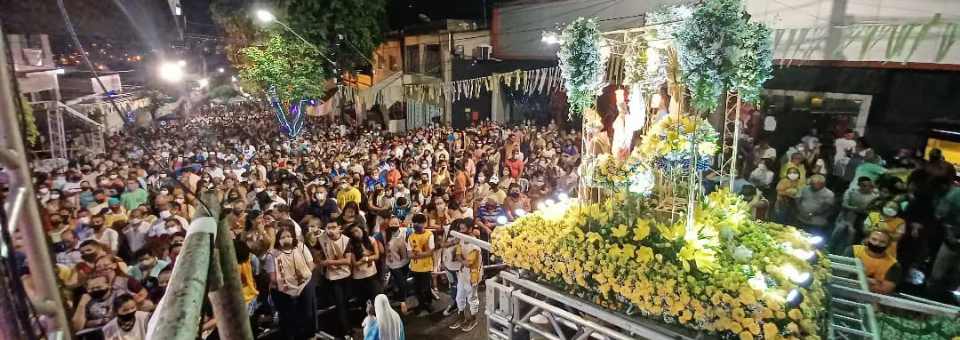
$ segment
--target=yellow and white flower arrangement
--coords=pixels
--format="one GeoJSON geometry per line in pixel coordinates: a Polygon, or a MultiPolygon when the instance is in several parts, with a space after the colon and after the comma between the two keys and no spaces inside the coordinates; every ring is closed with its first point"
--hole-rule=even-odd
{"type": "Polygon", "coordinates": [[[512,224],[497,229],[492,238],[492,251],[508,265],[529,270],[548,283],[608,308],[734,339],[774,339],[818,340],[820,332],[820,321],[824,316],[824,287],[829,265],[824,256],[808,263],[809,254],[817,252],[806,241],[807,235],[793,228],[773,223],[750,220],[747,206],[736,196],[725,191],[712,194],[695,207],[693,227],[687,227],[684,217],[673,222],[654,219],[650,200],[644,196],[628,193],[616,193],[604,202],[582,205],[572,199],[520,218],[512,224]],[[791,305],[785,297],[793,289],[805,296],[802,303],[791,305]],[[805,273],[813,278],[812,284],[801,286],[795,283],[798,273],[805,273]]]}

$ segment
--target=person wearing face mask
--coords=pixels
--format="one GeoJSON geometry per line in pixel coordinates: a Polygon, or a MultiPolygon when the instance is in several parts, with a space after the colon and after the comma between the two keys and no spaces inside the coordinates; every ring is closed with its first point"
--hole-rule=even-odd
{"type": "Polygon", "coordinates": [[[163,260],[157,259],[152,252],[152,249],[142,248],[135,252],[134,257],[138,262],[136,265],[129,267],[128,274],[136,280],[141,281],[147,278],[156,278],[162,270],[166,268],[169,263],[163,260]]]}
{"type": "Polygon", "coordinates": [[[325,231],[318,239],[319,248],[317,265],[325,268],[324,274],[326,279],[324,290],[330,292],[336,309],[335,329],[330,331],[334,336],[345,337],[350,331],[350,325],[348,317],[347,293],[351,278],[351,259],[347,256],[349,239],[341,234],[340,225],[334,220],[328,220],[325,225],[325,231]]]}
{"type": "Polygon", "coordinates": [[[80,299],[77,305],[71,321],[74,329],[81,329],[99,327],[104,325],[115,317],[115,310],[113,307],[113,301],[117,295],[111,287],[109,280],[103,276],[94,276],[87,280],[85,287],[87,292],[80,299]]]}
{"type": "Polygon", "coordinates": [[[864,241],[864,245],[856,245],[848,247],[843,256],[854,257],[862,260],[867,280],[869,290],[874,293],[889,295],[893,293],[897,285],[900,281],[902,272],[900,265],[894,257],[889,255],[887,250],[892,239],[890,235],[881,230],[873,230],[864,241]]]}
{"type": "Polygon", "coordinates": [[[826,183],[824,177],[820,175],[814,175],[810,180],[808,185],[803,186],[797,194],[797,201],[799,210],[797,217],[804,229],[812,234],[822,234],[827,223],[827,219],[831,213],[835,200],[834,193],[829,189],[825,187],[826,183]]]}
{"type": "Polygon", "coordinates": [[[431,291],[432,275],[434,264],[433,253],[436,248],[433,233],[426,231],[426,225],[428,221],[426,215],[421,213],[414,215],[411,221],[415,232],[407,238],[407,250],[410,255],[411,261],[411,271],[414,281],[414,285],[418,302],[416,309],[421,312],[421,316],[425,316],[433,313],[432,301],[434,297],[431,291]]]}
{"type": "Polygon", "coordinates": [[[769,203],[758,190],[756,187],[748,184],[741,189],[741,198],[746,202],[747,202],[750,208],[751,215],[750,215],[753,220],[767,220],[767,212],[769,207],[769,203]]]}
{"type": "Polygon", "coordinates": [[[122,205],[118,199],[114,198],[110,198],[108,201],[108,205],[109,209],[104,215],[105,221],[105,226],[108,228],[112,228],[115,222],[126,221],[129,219],[127,211],[122,205]]]}
{"type": "Polygon", "coordinates": [[[142,248],[147,244],[147,237],[151,230],[151,223],[144,220],[143,217],[143,212],[139,209],[134,209],[130,214],[130,219],[124,228],[120,231],[126,239],[128,245],[131,251],[136,252],[142,248]]]}
{"type": "Polygon", "coordinates": [[[777,195],[777,199],[775,207],[775,217],[778,222],[785,224],[790,224],[794,223],[794,219],[797,212],[796,198],[797,194],[804,183],[800,180],[799,169],[792,169],[787,172],[787,175],[781,178],[776,187],[777,195]]]}
{"type": "Polygon", "coordinates": [[[98,214],[91,217],[90,226],[93,230],[93,233],[90,239],[95,241],[103,245],[113,254],[115,254],[119,248],[119,234],[117,231],[110,228],[105,225],[105,214],[98,214]]]}
{"type": "Polygon", "coordinates": [[[518,218],[517,213],[518,210],[531,211],[531,206],[530,199],[521,193],[521,189],[519,184],[514,183],[509,186],[509,190],[503,201],[503,206],[506,215],[509,221],[513,221],[518,218]]]}
{"type": "Polygon", "coordinates": [[[117,262],[112,257],[104,256],[96,260],[95,265],[95,269],[96,275],[107,278],[111,286],[111,290],[119,294],[131,294],[134,298],[140,310],[151,310],[154,306],[151,301],[147,300],[148,293],[139,280],[135,279],[126,273],[127,270],[122,270],[117,262]]]}
{"type": "Polygon", "coordinates": [[[362,197],[360,191],[352,185],[349,180],[345,179],[341,179],[339,185],[339,189],[336,196],[336,200],[338,205],[342,211],[344,207],[348,202],[354,202],[358,205],[361,201],[362,197]]]}
{"type": "Polygon", "coordinates": [[[78,198],[78,203],[80,207],[86,207],[96,203],[94,196],[93,188],[90,182],[86,181],[82,181],[80,184],[80,192],[77,194],[78,198]]]}
{"type": "Polygon", "coordinates": [[[408,308],[406,302],[411,288],[408,281],[410,274],[410,270],[409,266],[410,260],[406,245],[406,240],[413,231],[409,228],[403,227],[400,217],[393,215],[388,219],[387,226],[374,236],[374,237],[381,245],[384,250],[385,266],[388,271],[384,287],[390,283],[395,283],[399,294],[394,298],[401,302],[400,309],[402,314],[408,314],[408,308]]]}
{"type": "Polygon", "coordinates": [[[80,241],[75,231],[68,229],[61,232],[60,237],[61,241],[58,250],[55,254],[55,259],[57,264],[63,265],[71,269],[75,268],[77,264],[83,261],[82,254],[80,248],[80,241]]]}
{"type": "Polygon", "coordinates": [[[146,339],[147,325],[151,316],[151,313],[137,310],[137,305],[132,296],[128,294],[122,294],[114,299],[113,304],[113,310],[116,311],[116,317],[104,326],[102,330],[104,339],[113,340],[142,340],[146,339]]]}
{"type": "Polygon", "coordinates": [[[269,274],[272,291],[271,295],[280,317],[280,327],[284,339],[301,340],[309,339],[315,336],[316,330],[315,314],[316,310],[315,291],[312,276],[314,265],[314,259],[311,253],[303,243],[298,242],[292,221],[288,220],[280,220],[273,251],[267,254],[265,270],[269,274]]]}
{"type": "Polygon", "coordinates": [[[125,210],[132,210],[144,203],[148,203],[148,195],[146,191],[140,187],[140,183],[134,179],[130,179],[126,181],[125,192],[120,195],[120,200],[125,210]]]}
{"type": "Polygon", "coordinates": [[[887,249],[887,255],[897,258],[897,247],[898,241],[902,238],[906,231],[906,224],[904,220],[898,216],[900,212],[900,204],[893,200],[885,202],[880,212],[870,212],[863,221],[863,233],[867,235],[872,231],[877,230],[885,232],[890,238],[887,249]]]}
{"type": "Polygon", "coordinates": [[[348,230],[350,240],[348,246],[347,257],[351,260],[352,284],[354,295],[359,301],[368,301],[373,299],[377,295],[381,294],[383,289],[378,272],[377,263],[381,256],[380,244],[366,232],[366,227],[355,225],[348,230]]]}

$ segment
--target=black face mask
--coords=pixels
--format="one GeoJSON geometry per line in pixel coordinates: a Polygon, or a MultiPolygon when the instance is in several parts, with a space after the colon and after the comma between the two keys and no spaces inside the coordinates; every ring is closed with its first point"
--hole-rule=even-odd
{"type": "Polygon", "coordinates": [[[876,254],[884,254],[887,248],[887,246],[879,246],[868,242],[866,246],[872,252],[876,254]]]}
{"type": "Polygon", "coordinates": [[[98,258],[97,254],[90,253],[92,254],[82,254],[81,257],[84,261],[89,262],[97,261],[95,260],[98,258]]]}
{"type": "Polygon", "coordinates": [[[92,298],[96,300],[103,300],[107,293],[107,290],[103,289],[105,290],[93,290],[88,292],[88,293],[91,297],[92,298]]]}
{"type": "Polygon", "coordinates": [[[136,316],[136,312],[130,312],[132,313],[121,314],[117,314],[117,318],[120,323],[128,323],[134,321],[136,316]]]}
{"type": "Polygon", "coordinates": [[[513,198],[518,198],[520,197],[520,193],[516,192],[510,192],[508,195],[513,198]]]}
{"type": "Polygon", "coordinates": [[[99,224],[97,225],[91,225],[92,228],[96,230],[99,230],[103,228],[103,224],[99,224]]]}

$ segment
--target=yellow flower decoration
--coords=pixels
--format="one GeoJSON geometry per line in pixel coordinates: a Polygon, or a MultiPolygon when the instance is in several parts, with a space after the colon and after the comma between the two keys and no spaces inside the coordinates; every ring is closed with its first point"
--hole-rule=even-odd
{"type": "Polygon", "coordinates": [[[799,321],[800,320],[803,318],[803,313],[798,309],[793,309],[788,312],[788,315],[791,319],[799,321]]]}
{"type": "Polygon", "coordinates": [[[786,327],[787,331],[792,334],[798,334],[800,333],[798,325],[796,323],[790,322],[786,327]]]}
{"type": "Polygon", "coordinates": [[[602,240],[602,236],[595,232],[588,232],[586,235],[587,243],[591,243],[597,242],[602,240]]]}
{"type": "Polygon", "coordinates": [[[628,231],[629,230],[627,226],[623,224],[621,224],[617,227],[612,229],[611,228],[612,236],[618,238],[623,238],[627,235],[628,231]]]}
{"type": "Polygon", "coordinates": [[[775,323],[769,322],[763,324],[763,332],[764,338],[769,339],[775,339],[778,335],[779,337],[779,330],[775,323]]]}
{"type": "Polygon", "coordinates": [[[742,340],[752,340],[754,339],[753,334],[752,334],[749,332],[744,331],[739,334],[739,339],[742,340]]]}
{"type": "Polygon", "coordinates": [[[731,315],[733,319],[734,320],[738,322],[742,321],[745,317],[745,313],[744,309],[740,308],[734,308],[731,315]]]}
{"type": "Polygon", "coordinates": [[[734,333],[740,333],[743,329],[742,325],[738,322],[734,321],[729,321],[726,325],[726,329],[727,329],[734,333]]]}
{"type": "Polygon", "coordinates": [[[634,234],[633,241],[641,241],[647,237],[650,233],[650,224],[648,220],[638,218],[636,225],[634,229],[634,234]]]}
{"type": "Polygon", "coordinates": [[[645,246],[641,246],[636,251],[637,261],[641,263],[645,263],[650,261],[650,260],[654,258],[653,249],[645,246]]]}

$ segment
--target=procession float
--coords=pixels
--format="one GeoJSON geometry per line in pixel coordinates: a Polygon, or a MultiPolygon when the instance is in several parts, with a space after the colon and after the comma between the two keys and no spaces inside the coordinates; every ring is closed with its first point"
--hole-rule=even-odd
{"type": "MultiPolygon", "coordinates": [[[[488,243],[476,240],[510,269],[487,282],[488,331],[491,339],[516,339],[518,333],[536,333],[548,339],[773,339],[808,340],[843,338],[880,339],[873,294],[867,292],[862,266],[856,259],[832,256],[818,249],[824,239],[790,226],[754,219],[750,205],[733,192],[728,179],[709,192],[704,191],[703,177],[735,178],[739,132],[733,122],[739,121],[741,103],[756,103],[772,71],[771,30],[763,23],[750,21],[739,0],[706,0],[694,6],[671,6],[646,14],[642,28],[601,33],[595,20],[581,18],[568,24],[555,39],[561,44],[558,55],[571,114],[583,117],[583,140],[578,195],[549,200],[536,211],[497,228],[488,243]],[[597,98],[606,86],[607,60],[612,53],[624,59],[623,82],[615,92],[617,118],[605,124],[597,110],[597,98]],[[719,123],[711,124],[708,118],[715,113],[723,114],[719,123]],[[545,315],[547,327],[529,320],[545,315]]],[[[906,301],[912,311],[923,304],[906,301]]]]}

